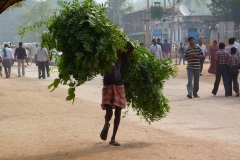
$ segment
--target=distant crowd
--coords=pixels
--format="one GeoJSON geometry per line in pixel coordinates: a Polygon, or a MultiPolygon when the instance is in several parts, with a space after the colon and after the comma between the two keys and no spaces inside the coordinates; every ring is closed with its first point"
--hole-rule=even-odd
{"type": "MultiPolygon", "coordinates": [[[[11,48],[10,47],[11,44],[4,44],[4,46],[1,50],[0,48],[0,75],[2,78],[2,68],[4,68],[5,74],[5,78],[10,78],[11,74],[11,68],[16,60],[18,68],[18,77],[25,76],[25,64],[26,62],[28,66],[29,56],[29,51],[23,47],[23,43],[21,42],[19,42],[19,46],[14,50],[11,48]]],[[[45,48],[39,47],[37,43],[36,46],[36,47],[33,52],[36,64],[38,67],[38,78],[41,79],[41,78],[45,79],[47,77],[45,76],[50,77],[49,66],[50,62],[50,58],[51,52],[47,52],[49,51],[45,48]],[[46,74],[45,72],[46,69],[46,74]]]]}

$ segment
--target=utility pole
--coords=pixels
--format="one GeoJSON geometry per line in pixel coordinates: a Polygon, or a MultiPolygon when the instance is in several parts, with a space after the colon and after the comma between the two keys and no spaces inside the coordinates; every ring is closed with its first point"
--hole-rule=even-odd
{"type": "MultiPolygon", "coordinates": [[[[175,0],[173,0],[173,7],[172,12],[171,25],[170,31],[170,35],[169,39],[170,37],[170,42],[169,42],[172,47],[173,37],[172,39],[173,35],[174,23],[174,19],[175,15],[174,17],[175,4],[175,0]]],[[[172,54],[170,49],[170,57],[171,59],[171,54],[172,54]]]]}
{"type": "Polygon", "coordinates": [[[149,39],[150,35],[150,30],[149,29],[150,25],[150,21],[149,6],[149,0],[147,0],[147,8],[146,23],[146,27],[145,42],[146,46],[150,41],[149,39]]]}

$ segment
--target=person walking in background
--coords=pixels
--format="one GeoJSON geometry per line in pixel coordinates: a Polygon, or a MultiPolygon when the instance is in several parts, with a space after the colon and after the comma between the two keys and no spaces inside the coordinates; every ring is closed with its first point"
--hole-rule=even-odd
{"type": "Polygon", "coordinates": [[[200,76],[202,76],[203,65],[205,60],[205,58],[207,54],[207,50],[206,46],[202,44],[202,40],[200,39],[198,44],[196,45],[199,46],[201,48],[203,53],[204,57],[200,58],[200,68],[201,66],[200,71],[200,76]]]}
{"type": "Polygon", "coordinates": [[[200,98],[198,94],[199,88],[200,69],[200,58],[204,57],[204,56],[200,47],[196,46],[194,41],[194,37],[189,37],[188,40],[189,46],[186,51],[185,54],[185,58],[188,62],[187,67],[187,72],[188,80],[187,89],[188,93],[187,97],[191,99],[193,94],[194,98],[200,98]],[[192,81],[193,78],[193,83],[192,81]],[[194,87],[193,85],[194,83],[194,87]]]}
{"type": "Polygon", "coordinates": [[[185,52],[185,49],[182,42],[181,44],[180,42],[180,48],[179,46],[178,52],[180,55],[179,62],[179,66],[181,64],[181,60],[183,60],[183,64],[185,65],[185,54],[184,56],[185,52]]]}
{"type": "Polygon", "coordinates": [[[217,44],[217,42],[215,39],[213,42],[213,45],[210,49],[209,59],[210,61],[210,66],[208,70],[208,73],[215,74],[216,74],[216,59],[215,61],[217,50],[218,52],[219,48],[217,44]]]}
{"type": "Polygon", "coordinates": [[[142,43],[138,44],[142,47],[144,47],[144,43],[140,42],[142,43]]]}
{"type": "Polygon", "coordinates": [[[171,44],[167,42],[167,39],[165,39],[162,47],[163,48],[162,53],[163,51],[163,58],[169,58],[169,54],[171,50],[171,44]]]}
{"type": "Polygon", "coordinates": [[[4,48],[2,48],[0,54],[1,52],[1,54],[2,59],[3,57],[2,62],[5,72],[6,78],[10,78],[12,63],[12,62],[14,59],[12,52],[12,50],[8,48],[8,44],[4,44],[4,48]]]}
{"type": "Polygon", "coordinates": [[[41,78],[45,79],[45,75],[46,61],[48,60],[47,56],[48,58],[48,53],[46,48],[39,48],[37,53],[38,69],[38,78],[41,79],[41,78]]]}
{"type": "Polygon", "coordinates": [[[50,51],[47,51],[47,54],[49,55],[47,55],[46,68],[47,77],[50,77],[50,70],[49,66],[50,64],[50,58],[51,54],[50,56],[50,51]]]}
{"type": "Polygon", "coordinates": [[[2,58],[3,60],[2,56],[1,51],[0,54],[0,75],[2,78],[2,58]]]}
{"type": "MultiPolygon", "coordinates": [[[[12,57],[14,57],[14,50],[9,47],[11,47],[11,43],[9,41],[8,47],[11,51],[12,57]]],[[[12,61],[12,67],[14,64],[14,58],[12,61]]],[[[11,73],[10,72],[10,74],[11,74],[11,73]]]]}
{"type": "Polygon", "coordinates": [[[25,60],[28,66],[29,57],[30,53],[26,47],[25,51],[26,49],[26,53],[27,57],[26,55],[25,60]]]}
{"type": "Polygon", "coordinates": [[[161,39],[159,38],[157,38],[157,44],[161,46],[161,50],[163,50],[162,46],[163,48],[163,45],[161,42],[161,39]]]}
{"type": "Polygon", "coordinates": [[[239,49],[240,49],[240,44],[237,42],[235,37],[231,37],[234,39],[234,44],[233,45],[239,49]]]}
{"type": "Polygon", "coordinates": [[[222,76],[225,90],[225,97],[228,97],[229,95],[229,77],[227,63],[228,65],[229,54],[225,49],[225,45],[224,43],[220,43],[219,46],[219,51],[217,51],[215,61],[216,59],[217,68],[216,73],[216,77],[213,90],[212,89],[212,94],[215,95],[216,95],[219,87],[219,84],[221,79],[222,76]]]}
{"type": "Polygon", "coordinates": [[[33,52],[35,62],[36,66],[38,66],[37,55],[37,54],[39,47],[37,43],[36,46],[36,47],[33,52]]]}
{"type": "Polygon", "coordinates": [[[228,42],[229,44],[227,48],[226,46],[226,51],[230,54],[231,53],[231,49],[232,47],[236,47],[236,54],[235,54],[239,59],[240,57],[240,50],[234,45],[235,39],[236,38],[229,38],[228,42]]]}
{"type": "Polygon", "coordinates": [[[231,49],[231,53],[227,62],[227,64],[229,68],[229,96],[232,96],[232,85],[233,83],[233,88],[235,92],[237,97],[239,97],[239,90],[238,77],[238,73],[239,75],[238,69],[240,66],[240,59],[236,56],[236,52],[237,48],[233,47],[231,49]]]}
{"type": "Polygon", "coordinates": [[[20,69],[22,66],[22,76],[26,76],[25,75],[25,59],[27,55],[26,54],[26,50],[22,47],[23,43],[21,42],[19,42],[19,46],[17,49],[16,47],[15,54],[14,54],[16,59],[17,56],[18,68],[18,77],[20,77],[21,75],[20,69]]]}
{"type": "Polygon", "coordinates": [[[156,39],[152,39],[152,43],[153,43],[149,48],[150,53],[151,53],[160,59],[162,58],[162,53],[161,46],[156,43],[156,39]]]}

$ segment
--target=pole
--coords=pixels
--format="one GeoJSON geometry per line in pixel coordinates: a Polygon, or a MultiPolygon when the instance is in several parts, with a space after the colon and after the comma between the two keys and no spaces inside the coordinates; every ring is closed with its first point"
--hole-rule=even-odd
{"type": "Polygon", "coordinates": [[[146,30],[145,41],[146,47],[150,41],[149,39],[150,35],[149,31],[150,32],[149,28],[150,24],[149,8],[149,0],[147,0],[147,11],[146,20],[147,18],[146,23],[146,30]]]}
{"type": "Polygon", "coordinates": [[[166,0],[164,0],[164,14],[166,14],[166,0]]]}
{"type": "Polygon", "coordinates": [[[116,20],[115,21],[116,18],[116,11],[115,2],[113,2],[113,21],[115,24],[116,20]]]}
{"type": "MultiPolygon", "coordinates": [[[[171,23],[170,34],[170,45],[172,46],[173,38],[172,39],[173,35],[174,23],[174,16],[175,4],[175,0],[173,0],[173,4],[172,15],[171,23]]],[[[170,59],[171,57],[171,49],[170,51],[170,59]]],[[[172,48],[172,47],[171,47],[171,48],[172,48]]]]}

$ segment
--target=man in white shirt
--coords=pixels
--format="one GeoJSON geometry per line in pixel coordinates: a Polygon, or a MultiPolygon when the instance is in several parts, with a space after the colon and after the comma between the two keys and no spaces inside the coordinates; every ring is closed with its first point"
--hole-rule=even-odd
{"type": "Polygon", "coordinates": [[[41,76],[44,80],[46,76],[45,75],[46,61],[48,60],[47,56],[48,58],[48,53],[46,48],[39,48],[37,53],[38,69],[39,75],[39,79],[41,79],[41,76]]]}
{"type": "Polygon", "coordinates": [[[156,43],[156,39],[152,39],[152,43],[154,43],[150,46],[149,50],[151,53],[157,57],[159,58],[157,59],[161,59],[162,57],[162,53],[161,46],[156,43]]]}
{"type": "Polygon", "coordinates": [[[203,65],[205,60],[205,58],[207,54],[207,50],[206,46],[202,44],[202,40],[200,38],[199,42],[200,43],[195,46],[198,46],[202,49],[203,55],[205,57],[201,58],[200,59],[200,76],[202,76],[203,65]]]}
{"type": "Polygon", "coordinates": [[[235,39],[236,38],[229,38],[228,42],[229,42],[228,48],[227,46],[225,50],[230,54],[231,52],[231,48],[234,47],[236,48],[236,54],[235,54],[239,59],[240,57],[240,50],[234,45],[235,39]]]}
{"type": "Polygon", "coordinates": [[[238,48],[239,49],[240,48],[240,44],[237,42],[235,37],[233,37],[234,41],[234,46],[238,48]]]}
{"type": "Polygon", "coordinates": [[[2,58],[3,58],[2,61],[3,61],[2,63],[5,70],[6,78],[9,78],[10,77],[12,62],[14,59],[13,54],[12,56],[12,51],[9,47],[8,49],[8,44],[6,44],[5,43],[4,48],[2,48],[0,53],[2,58]]]}

